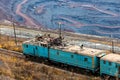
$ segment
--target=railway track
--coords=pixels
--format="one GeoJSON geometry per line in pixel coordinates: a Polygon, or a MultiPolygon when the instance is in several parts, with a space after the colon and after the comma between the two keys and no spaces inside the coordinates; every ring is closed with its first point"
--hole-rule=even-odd
{"type": "Polygon", "coordinates": [[[3,54],[15,57],[23,59],[25,58],[23,54],[19,52],[9,50],[1,48],[0,49],[0,54],[3,54]]]}

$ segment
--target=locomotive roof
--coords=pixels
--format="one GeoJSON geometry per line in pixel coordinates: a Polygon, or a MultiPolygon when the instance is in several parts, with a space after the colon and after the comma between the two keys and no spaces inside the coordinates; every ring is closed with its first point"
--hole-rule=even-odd
{"type": "MultiPolygon", "coordinates": [[[[69,52],[73,52],[73,53],[85,55],[90,56],[98,56],[98,57],[103,55],[105,52],[104,50],[100,50],[91,48],[83,47],[83,49],[81,49],[81,46],[75,45],[68,45],[66,46],[51,46],[51,48],[60,50],[69,52]]],[[[42,42],[38,41],[36,43],[35,39],[31,39],[33,40],[26,41],[23,43],[35,45],[40,45],[40,43],[45,44],[49,44],[45,41],[42,42]]]]}
{"type": "MultiPolygon", "coordinates": [[[[80,48],[82,47],[75,45],[70,45],[68,46],[67,46],[61,49],[61,50],[69,52],[73,52],[73,53],[85,55],[90,56],[100,56],[100,54],[104,54],[105,51],[91,48],[83,47],[83,49],[80,48]]],[[[59,49],[58,47],[57,49],[59,49]]]]}
{"type": "Polygon", "coordinates": [[[117,63],[120,63],[120,55],[119,54],[115,54],[111,53],[107,55],[106,55],[100,59],[104,60],[117,63]]]}

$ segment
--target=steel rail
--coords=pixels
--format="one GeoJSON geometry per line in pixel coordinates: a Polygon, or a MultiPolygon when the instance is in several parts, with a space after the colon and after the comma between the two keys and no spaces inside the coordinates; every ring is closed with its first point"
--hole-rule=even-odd
{"type": "Polygon", "coordinates": [[[23,58],[24,59],[25,58],[23,54],[23,53],[18,52],[14,51],[1,48],[0,49],[0,54],[3,54],[16,57],[19,58],[23,58]]]}

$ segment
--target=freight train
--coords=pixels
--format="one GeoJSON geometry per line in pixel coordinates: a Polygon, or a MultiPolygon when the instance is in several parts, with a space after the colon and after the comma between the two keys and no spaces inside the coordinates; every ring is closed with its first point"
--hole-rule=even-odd
{"type": "Polygon", "coordinates": [[[111,53],[107,54],[106,51],[102,50],[100,50],[89,48],[84,47],[84,45],[80,45],[80,46],[72,44],[69,44],[69,42],[67,42],[60,36],[56,38],[50,36],[50,34],[46,35],[38,35],[34,38],[30,40],[24,42],[22,46],[23,50],[23,54],[26,56],[32,56],[42,58],[48,59],[48,60],[73,66],[86,69],[92,71],[93,73],[98,72],[102,76],[106,76],[106,75],[115,77],[120,78],[120,55],[111,53]]]}

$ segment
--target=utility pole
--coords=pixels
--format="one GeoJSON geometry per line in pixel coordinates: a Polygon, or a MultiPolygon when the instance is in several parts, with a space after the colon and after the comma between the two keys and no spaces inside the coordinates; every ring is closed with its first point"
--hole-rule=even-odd
{"type": "Polygon", "coordinates": [[[1,38],[2,40],[1,36],[2,32],[1,34],[1,26],[0,29],[0,44],[1,42],[1,38]]]}
{"type": "Polygon", "coordinates": [[[114,54],[114,41],[112,39],[112,51],[114,54]]]}
{"type": "MultiPolygon", "coordinates": [[[[11,15],[11,19],[14,32],[14,38],[16,40],[14,40],[17,47],[17,43],[16,34],[16,30],[13,18],[13,15],[11,15]]],[[[12,5],[11,10],[13,13],[13,7],[12,5]]]]}
{"type": "Polygon", "coordinates": [[[16,32],[15,28],[16,29],[13,21],[13,26],[14,32],[15,44],[17,45],[16,33],[16,32]]]}
{"type": "Polygon", "coordinates": [[[114,44],[113,35],[111,33],[111,37],[112,41],[111,39],[112,45],[112,53],[114,53],[114,44]]]}
{"type": "Polygon", "coordinates": [[[59,38],[62,38],[61,31],[61,24],[63,23],[59,22],[58,21],[59,29],[59,38]]]}

